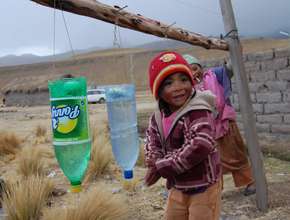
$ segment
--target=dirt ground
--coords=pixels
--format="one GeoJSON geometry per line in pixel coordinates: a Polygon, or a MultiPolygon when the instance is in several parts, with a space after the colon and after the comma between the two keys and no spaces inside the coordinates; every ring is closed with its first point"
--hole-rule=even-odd
{"type": "MultiPolygon", "coordinates": [[[[224,181],[224,188],[222,196],[222,215],[221,219],[227,220],[236,219],[244,220],[249,219],[271,220],[276,219],[290,219],[290,162],[284,161],[266,156],[264,158],[264,163],[268,186],[269,207],[268,212],[264,213],[257,210],[256,205],[256,199],[255,195],[247,197],[242,195],[242,189],[236,189],[233,184],[231,176],[225,176],[224,181]]],[[[136,187],[134,190],[125,190],[122,186],[120,174],[114,174],[110,173],[105,175],[96,181],[85,186],[87,189],[98,182],[106,184],[108,189],[114,194],[122,194],[125,196],[130,208],[128,220],[155,220],[162,219],[164,211],[166,199],[165,181],[161,180],[152,187],[148,188],[143,186],[142,180],[145,172],[145,167],[136,166],[134,173],[135,173],[136,187]]],[[[41,106],[37,107],[0,107],[0,132],[4,131],[13,132],[18,136],[26,140],[26,144],[33,144],[37,147],[41,147],[52,148],[51,140],[47,143],[35,143],[32,141],[35,128],[39,125],[46,127],[48,132],[48,137],[51,137],[50,126],[50,117],[49,106],[41,106]]],[[[101,123],[100,120],[106,117],[106,106],[99,104],[90,105],[90,118],[91,124],[101,123]]],[[[55,167],[50,171],[51,177],[59,188],[66,189],[70,186],[68,182],[58,167],[55,167]]],[[[0,177],[5,177],[13,173],[14,165],[13,160],[5,161],[0,156],[0,177]]],[[[137,106],[138,112],[151,111],[154,105],[149,97],[148,99],[138,99],[137,106]]],[[[52,206],[65,205],[69,198],[76,196],[69,193],[62,196],[53,198],[52,206]]]]}

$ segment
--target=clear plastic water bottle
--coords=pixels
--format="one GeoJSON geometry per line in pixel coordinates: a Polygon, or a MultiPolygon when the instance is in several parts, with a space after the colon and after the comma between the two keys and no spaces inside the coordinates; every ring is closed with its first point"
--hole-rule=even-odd
{"type": "Polygon", "coordinates": [[[106,100],[110,131],[111,142],[112,146],[113,154],[117,163],[123,170],[123,175],[125,179],[129,179],[133,178],[133,169],[138,158],[139,150],[139,143],[137,127],[137,115],[136,111],[135,90],[135,86],[131,84],[124,84],[122,85],[118,85],[110,86],[106,87],[106,100]]]}
{"type": "Polygon", "coordinates": [[[81,183],[89,162],[91,147],[91,141],[89,129],[86,90],[87,92],[86,79],[82,77],[78,78],[70,78],[49,82],[51,113],[53,139],[53,143],[56,157],[61,168],[71,184],[71,192],[77,192],[81,191],[81,183]]]}

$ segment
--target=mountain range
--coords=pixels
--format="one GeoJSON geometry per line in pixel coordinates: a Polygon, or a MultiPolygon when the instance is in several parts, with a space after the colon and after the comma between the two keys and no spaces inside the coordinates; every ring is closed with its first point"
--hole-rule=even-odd
{"type": "MultiPolygon", "coordinates": [[[[27,64],[41,63],[57,61],[65,60],[73,57],[73,55],[80,55],[97,51],[112,49],[112,48],[91,47],[93,48],[91,48],[80,50],[75,50],[74,53],[70,52],[67,52],[59,54],[46,56],[40,56],[32,54],[12,55],[8,55],[1,57],[0,58],[0,67],[7,66],[13,66],[27,64]]],[[[187,47],[189,44],[182,42],[169,39],[161,39],[163,40],[151,42],[134,46],[134,48],[139,48],[151,50],[162,50],[166,49],[171,48],[187,47]]],[[[280,35],[275,34],[270,37],[275,38],[283,39],[288,38],[280,34],[280,35]]],[[[244,39],[246,38],[240,37],[244,39]]]]}

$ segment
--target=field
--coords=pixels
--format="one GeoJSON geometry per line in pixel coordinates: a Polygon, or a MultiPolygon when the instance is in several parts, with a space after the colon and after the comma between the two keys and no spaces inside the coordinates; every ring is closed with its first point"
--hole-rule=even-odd
{"type": "MultiPolygon", "coordinates": [[[[55,158],[52,144],[50,112],[49,106],[19,107],[0,107],[0,178],[4,180],[6,188],[6,193],[2,193],[3,199],[2,205],[4,209],[0,209],[0,219],[19,220],[39,219],[44,220],[60,219],[69,220],[97,219],[154,220],[162,219],[164,212],[167,193],[164,180],[160,180],[152,187],[145,187],[143,183],[145,172],[143,161],[143,144],[140,140],[140,156],[134,171],[135,177],[131,182],[122,180],[121,171],[114,161],[111,151],[107,122],[106,104],[93,104],[89,106],[90,126],[93,139],[91,160],[83,182],[83,191],[77,194],[68,192],[69,183],[59,167],[55,158]]],[[[138,120],[140,135],[144,136],[144,129],[148,121],[148,114],[155,108],[155,104],[150,93],[144,89],[147,84],[145,72],[149,59],[154,52],[140,49],[124,49],[120,52],[115,50],[91,53],[77,56],[78,62],[73,60],[56,63],[56,69],[61,71],[53,71],[52,63],[0,68],[0,95],[6,91],[37,92],[47,87],[47,81],[71,72],[78,76],[83,71],[91,83],[121,83],[128,82],[128,78],[121,76],[118,71],[126,71],[122,65],[123,60],[128,61],[126,55],[131,53],[137,55],[135,66],[139,69],[134,74],[138,90],[137,97],[138,120]],[[86,63],[90,64],[84,69],[86,63]]],[[[290,161],[275,158],[269,151],[264,151],[264,165],[268,186],[269,210],[264,213],[257,209],[255,195],[247,197],[242,195],[242,189],[235,189],[231,176],[225,176],[222,198],[222,220],[245,220],[249,219],[270,220],[275,219],[279,220],[290,219],[290,161]]],[[[243,49],[245,53],[289,47],[289,40],[257,39],[243,41],[243,49]]],[[[193,47],[177,49],[183,53],[193,53],[203,61],[227,56],[226,52],[216,51],[210,51],[193,47]]],[[[269,143],[265,140],[262,144],[264,149],[281,149],[282,155],[286,146],[282,143],[269,143]]]]}
{"type": "MultiPolygon", "coordinates": [[[[51,181],[50,195],[45,198],[45,203],[39,209],[39,219],[52,219],[56,216],[60,219],[87,219],[86,214],[92,210],[100,216],[106,216],[99,219],[108,219],[149,220],[162,219],[165,206],[166,197],[165,180],[160,181],[152,187],[148,188],[143,185],[143,179],[145,172],[142,160],[142,150],[135,171],[135,179],[130,182],[124,182],[121,177],[121,172],[112,158],[106,123],[106,106],[102,104],[90,105],[90,122],[94,139],[91,163],[84,181],[83,192],[76,194],[66,192],[69,187],[69,183],[58,166],[54,157],[51,139],[49,106],[16,108],[17,107],[4,107],[0,109],[1,134],[5,133],[7,137],[0,136],[0,168],[1,178],[8,182],[19,181],[23,184],[37,174],[42,176],[43,181],[51,181]],[[4,144],[14,143],[16,150],[8,153],[3,150],[4,144]],[[60,213],[59,207],[74,213],[69,216],[60,213]],[[109,197],[111,202],[105,202],[109,197]],[[111,210],[108,215],[105,210],[111,210]],[[14,138],[8,137],[14,134],[14,138]],[[15,139],[19,141],[18,145],[15,139]]],[[[290,162],[284,161],[265,155],[264,162],[268,182],[269,198],[269,209],[267,213],[259,212],[256,207],[255,195],[247,197],[242,195],[242,189],[234,188],[231,176],[225,176],[222,211],[222,219],[272,219],[290,219],[290,187],[290,162]]],[[[138,113],[153,111],[154,104],[148,95],[139,93],[137,100],[138,113]]],[[[13,208],[23,210],[27,201],[24,200],[14,204],[13,208]]],[[[13,219],[29,219],[27,218],[9,218],[13,219]]]]}

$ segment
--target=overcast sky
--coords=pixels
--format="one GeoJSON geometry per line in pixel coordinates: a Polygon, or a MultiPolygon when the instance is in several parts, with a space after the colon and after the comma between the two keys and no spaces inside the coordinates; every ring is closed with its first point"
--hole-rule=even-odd
{"type": "MultiPolygon", "coordinates": [[[[1,30],[0,41],[0,56],[11,54],[19,55],[25,53],[30,53],[38,55],[53,55],[53,26],[54,10],[35,3],[28,0],[1,0],[0,9],[0,26],[1,30]]],[[[219,6],[219,0],[108,0],[100,0],[100,2],[110,5],[128,6],[125,10],[158,20],[164,23],[171,24],[176,22],[175,26],[182,27],[190,31],[206,35],[218,35],[224,33],[224,29],[219,6]]],[[[246,36],[266,36],[270,33],[279,33],[280,30],[290,32],[290,0],[232,0],[238,28],[240,34],[246,36]]],[[[92,47],[108,47],[113,46],[113,36],[114,25],[93,19],[68,13],[64,13],[67,26],[73,49],[84,49],[92,47]]],[[[61,11],[55,11],[56,25],[56,53],[71,51],[61,11]]],[[[138,32],[120,28],[121,46],[135,45],[157,40],[159,38],[138,32]]]]}

